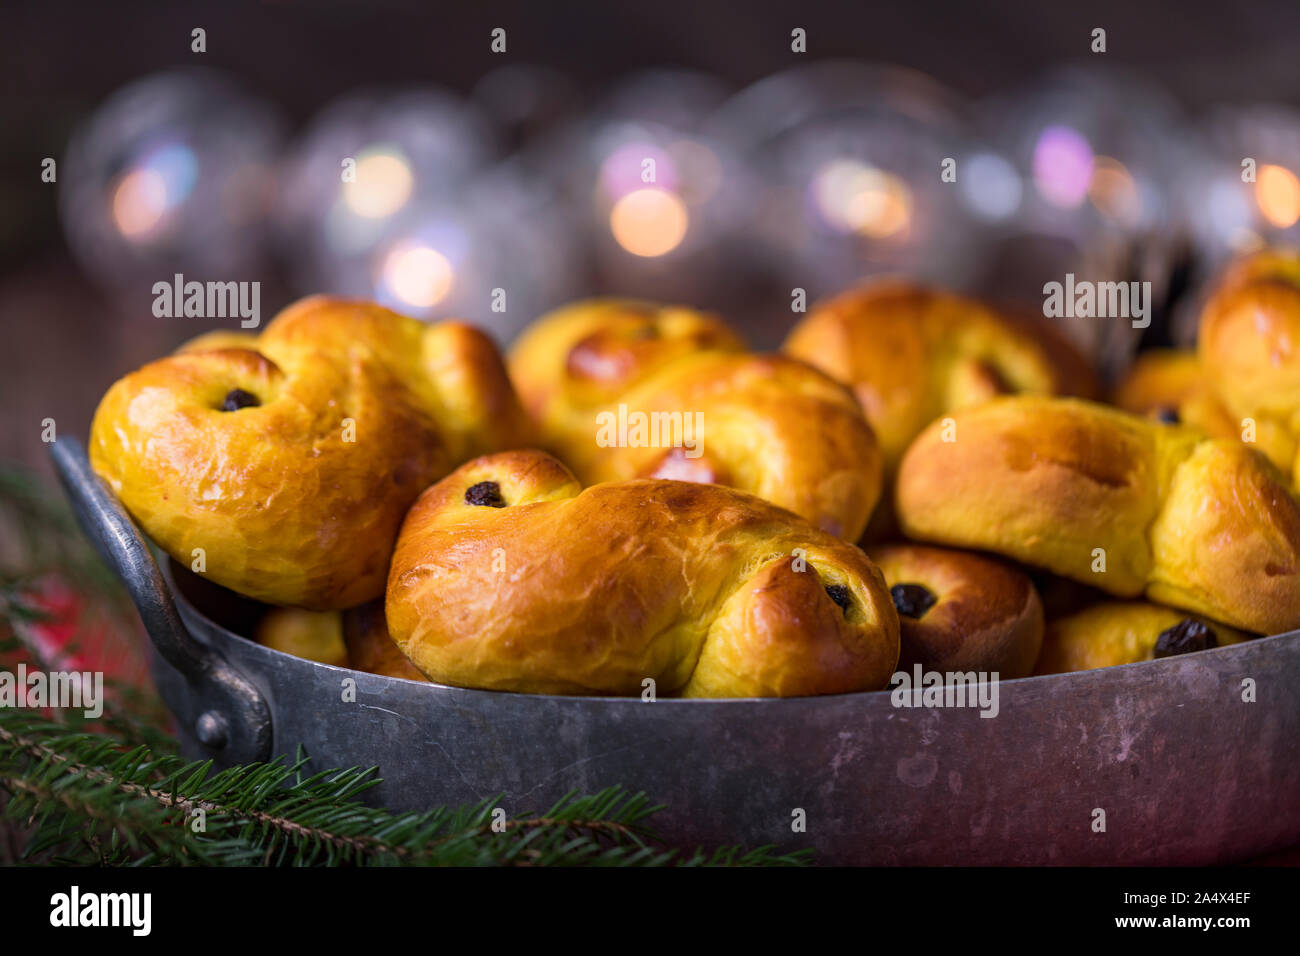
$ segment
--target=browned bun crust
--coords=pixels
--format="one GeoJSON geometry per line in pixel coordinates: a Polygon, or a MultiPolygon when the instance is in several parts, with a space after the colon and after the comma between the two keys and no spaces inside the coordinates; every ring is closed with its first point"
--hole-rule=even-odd
{"type": "Polygon", "coordinates": [[[511,349],[510,370],[526,406],[540,422],[543,444],[562,459],[586,485],[650,476],[721,484],[757,495],[793,512],[832,534],[856,541],[881,495],[881,459],[875,438],[851,392],[816,369],[789,357],[746,354],[739,338],[717,317],[687,308],[601,298],[572,304],[538,319],[511,349]],[[621,413],[653,417],[670,424],[671,441],[612,441],[609,426],[621,413]],[[698,432],[678,443],[683,424],[698,432]]]}
{"type": "Polygon", "coordinates": [[[1125,597],[1146,596],[1253,632],[1278,633],[1300,626],[1300,509],[1287,483],[1265,457],[1236,440],[1207,439],[1193,429],[1160,425],[1111,408],[1077,400],[1017,396],[952,413],[951,428],[938,421],[912,443],[900,469],[895,502],[906,534],[915,539],[998,553],[1125,597]]]}
{"type": "Polygon", "coordinates": [[[1048,622],[1042,650],[1035,672],[1039,674],[1063,673],[1132,663],[1153,659],[1157,641],[1162,633],[1188,620],[1200,622],[1209,628],[1219,646],[1240,642],[1253,636],[1207,618],[1143,601],[1104,601],[1048,622]]]}
{"type": "Polygon", "coordinates": [[[1199,429],[1208,436],[1219,438],[1240,438],[1240,426],[1230,415],[1213,389],[1197,355],[1189,350],[1159,349],[1140,353],[1110,397],[1111,402],[1119,408],[1164,423],[1182,424],[1199,429]]]}
{"type": "Polygon", "coordinates": [[[383,600],[375,600],[344,612],[342,621],[343,639],[347,648],[350,666],[355,669],[379,675],[418,681],[427,681],[426,677],[403,655],[389,635],[385,619],[383,600]]]}
{"type": "Polygon", "coordinates": [[[651,678],[658,694],[703,697],[795,696],[881,689],[893,672],[898,653],[898,619],[881,574],[861,550],[754,496],[720,486],[665,480],[632,480],[582,488],[569,470],[544,452],[522,451],[486,456],[464,466],[423,493],[406,518],[392,562],[386,605],[388,628],[403,653],[432,680],[462,686],[540,693],[640,695],[651,678]]]}
{"type": "Polygon", "coordinates": [[[528,442],[531,431],[491,339],[461,322],[426,325],[373,304],[317,296],[290,305],[255,338],[229,332],[205,336],[119,380],[107,392],[94,415],[89,446],[90,462],[148,535],[169,554],[188,565],[202,548],[208,577],[224,587],[268,603],[322,610],[350,607],[382,595],[391,551],[403,515],[421,491],[463,459],[528,442]]]}
{"type": "Polygon", "coordinates": [[[880,567],[889,586],[917,584],[933,595],[936,602],[918,618],[900,613],[901,636],[899,670],[910,671],[916,663],[926,671],[952,672],[961,671],[995,672],[1005,680],[1031,675],[1040,648],[1043,632],[1043,609],[1036,591],[1026,575],[1000,561],[967,552],[909,544],[894,544],[868,548],[869,557],[880,567]]]}
{"type": "Polygon", "coordinates": [[[1015,323],[981,302],[904,280],[887,278],[864,283],[814,307],[789,335],[782,350],[812,364],[854,390],[880,442],[888,476],[892,474],[909,442],[928,424],[951,411],[1007,393],[1049,394],[1062,390],[1063,378],[1036,337],[1024,333],[1023,323],[1015,323]]]}
{"type": "Polygon", "coordinates": [[[1206,374],[1234,420],[1253,419],[1260,448],[1296,481],[1299,476],[1297,452],[1300,447],[1300,250],[1268,250],[1239,260],[1226,270],[1203,309],[1199,325],[1198,354],[1206,374]]]}

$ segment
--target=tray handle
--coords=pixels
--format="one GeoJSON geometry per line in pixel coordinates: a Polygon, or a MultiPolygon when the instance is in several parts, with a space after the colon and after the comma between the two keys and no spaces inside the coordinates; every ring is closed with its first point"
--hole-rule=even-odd
{"type": "Polygon", "coordinates": [[[115,495],[92,470],[84,447],[77,439],[63,437],[49,446],[53,464],[82,530],[125,584],[150,638],[160,655],[184,678],[190,692],[169,703],[178,721],[188,725],[188,731],[211,756],[219,754],[222,762],[249,762],[267,759],[271,751],[271,721],[268,705],[261,693],[214,648],[200,643],[189,633],[179,615],[171,593],[143,537],[115,495]]]}

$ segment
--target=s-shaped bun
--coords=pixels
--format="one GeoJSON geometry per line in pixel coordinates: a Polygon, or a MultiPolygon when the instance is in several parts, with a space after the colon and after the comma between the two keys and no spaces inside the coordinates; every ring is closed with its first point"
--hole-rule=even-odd
{"type": "Polygon", "coordinates": [[[640,695],[653,679],[658,694],[697,697],[796,696],[882,689],[898,658],[898,619],[881,574],[861,550],[752,495],[719,486],[667,480],[637,480],[596,485],[585,490],[563,464],[542,452],[507,452],[474,460],[427,490],[412,508],[401,530],[389,577],[386,614],[391,634],[404,654],[430,679],[459,686],[539,693],[640,695]]]}
{"type": "Polygon", "coordinates": [[[286,308],[254,340],[238,332],[206,337],[117,381],[102,398],[90,431],[90,462],[152,540],[188,567],[201,556],[204,576],[241,594],[271,603],[321,610],[346,608],[381,595],[401,518],[421,491],[460,462],[489,450],[529,443],[530,429],[493,344],[483,333],[456,321],[429,326],[370,303],[313,297],[286,308]]]}
{"type": "Polygon", "coordinates": [[[669,478],[724,485],[755,494],[797,514],[838,537],[858,539],[881,493],[881,458],[872,431],[850,392],[814,368],[786,356],[745,354],[742,343],[719,318],[689,309],[620,300],[594,300],[573,304],[543,317],[527,330],[510,353],[510,370],[525,405],[540,422],[543,440],[586,484],[646,477],[669,478]],[[623,414],[668,426],[669,438],[629,431],[629,441],[609,430],[623,414]],[[696,433],[677,443],[675,435],[689,426],[696,433]]]}
{"type": "Polygon", "coordinates": [[[1235,439],[1207,439],[1195,430],[1157,423],[1083,400],[1020,397],[998,399],[954,414],[950,427],[936,422],[912,444],[901,465],[897,488],[897,512],[909,537],[1006,555],[1126,598],[1146,593],[1153,601],[1196,612],[1246,630],[1272,634],[1300,626],[1300,509],[1285,479],[1265,457],[1235,439]]]}

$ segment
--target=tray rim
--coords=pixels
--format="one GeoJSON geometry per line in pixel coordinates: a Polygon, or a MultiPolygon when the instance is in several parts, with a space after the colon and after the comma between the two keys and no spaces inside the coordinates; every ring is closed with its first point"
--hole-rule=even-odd
{"type": "MultiPolygon", "coordinates": [[[[256,653],[266,653],[273,660],[283,659],[294,662],[292,666],[305,665],[337,672],[342,675],[359,675],[370,680],[399,682],[414,687],[427,687],[432,693],[451,692],[469,695],[483,695],[491,699],[522,698],[555,701],[594,702],[643,706],[646,702],[639,695],[621,696],[599,695],[547,694],[458,686],[430,680],[419,681],[317,662],[262,645],[253,639],[230,630],[199,611],[179,587],[173,574],[174,559],[159,550],[161,571],[182,616],[202,623],[203,637],[215,633],[225,639],[245,642],[256,653]]],[[[1172,662],[1191,660],[1219,660],[1243,648],[1257,649],[1275,643],[1290,650],[1290,645],[1300,646],[1300,628],[1287,632],[1253,638],[1232,644],[1161,659],[1154,659],[1085,670],[998,680],[996,684],[1010,687],[1037,686],[1043,682],[1073,678],[1081,674],[1128,673],[1131,668],[1157,668],[1172,662]]],[[[695,706],[709,704],[787,704],[825,700],[860,699],[874,701],[888,698],[896,689],[891,687],[879,690],[792,697],[742,697],[688,698],[655,695],[654,703],[676,706],[695,706]]]]}

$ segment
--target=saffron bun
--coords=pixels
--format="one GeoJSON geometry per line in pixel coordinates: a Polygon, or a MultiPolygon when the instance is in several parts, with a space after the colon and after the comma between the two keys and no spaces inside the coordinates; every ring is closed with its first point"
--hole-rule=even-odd
{"type": "Polygon", "coordinates": [[[349,654],[344,642],[341,615],[336,611],[315,612],[297,608],[278,607],[270,609],[259,619],[254,636],[257,642],[278,651],[309,660],[340,667],[349,667],[349,654]]]}
{"type": "Polygon", "coordinates": [[[1143,601],[1103,601],[1049,622],[1035,674],[1063,673],[1126,664],[1241,642],[1253,636],[1207,618],[1143,601]]]}
{"type": "Polygon", "coordinates": [[[348,610],[342,613],[342,634],[351,667],[369,673],[418,681],[428,680],[401,652],[389,634],[384,613],[384,600],[378,599],[348,610]]]}
{"type": "Polygon", "coordinates": [[[1199,429],[1209,436],[1226,438],[1240,437],[1240,427],[1230,416],[1210,384],[1200,360],[1193,350],[1157,349],[1140,353],[1112,393],[1110,402],[1120,408],[1165,424],[1182,424],[1199,429]]]}
{"type": "Polygon", "coordinates": [[[166,552],[188,566],[201,554],[206,577],[238,593],[269,603],[323,610],[347,608],[382,595],[392,548],[404,513],[423,489],[465,460],[488,451],[530,443],[531,430],[493,343],[482,333],[458,321],[427,325],[368,303],[313,296],[284,309],[252,343],[222,335],[206,337],[115,382],[98,405],[90,433],[90,462],[146,533],[166,552]]]}
{"type": "Polygon", "coordinates": [[[1197,352],[1207,376],[1235,421],[1250,419],[1255,425],[1257,445],[1296,480],[1300,478],[1300,346],[1300,250],[1267,250],[1235,262],[1223,273],[1200,315],[1197,352]]]}
{"type": "Polygon", "coordinates": [[[975,300],[899,279],[887,278],[870,281],[816,305],[789,334],[782,351],[813,365],[852,388],[877,436],[884,457],[886,476],[892,476],[907,446],[927,425],[951,412],[1006,393],[1054,394],[1071,388],[1092,389],[1086,366],[1075,352],[1068,361],[1057,357],[1072,353],[1063,337],[1044,330],[1052,343],[1045,346],[1026,321],[1012,319],[975,300]]]}
{"type": "Polygon", "coordinates": [[[1027,575],[996,559],[956,550],[901,543],[869,547],[866,552],[884,575],[900,620],[900,651],[898,670],[910,672],[918,663],[924,671],[997,673],[1002,680],[1029,676],[1033,671],[1043,638],[1044,616],[1039,596],[1027,575]]]}
{"type": "Polygon", "coordinates": [[[857,540],[881,494],[881,457],[873,434],[850,391],[808,365],[785,356],[747,354],[741,341],[718,317],[688,309],[622,300],[603,299],[579,302],[543,316],[522,334],[509,355],[510,372],[525,406],[538,422],[544,447],[558,455],[585,484],[645,478],[668,478],[719,484],[749,492],[796,513],[835,536],[857,540]]]}
{"type": "Polygon", "coordinates": [[[1126,598],[1140,595],[1250,631],[1273,634],[1300,626],[1300,509],[1286,480],[1265,457],[1235,439],[1208,439],[1194,429],[1160,424],[1095,403],[1072,399],[1017,396],[954,412],[950,430],[936,422],[919,436],[903,457],[896,492],[897,511],[906,535],[914,539],[998,553],[1126,598]]]}
{"type": "Polygon", "coordinates": [[[486,456],[468,463],[426,491],[408,513],[392,559],[385,609],[389,631],[403,654],[433,681],[459,686],[547,694],[641,695],[653,679],[656,695],[694,697],[787,697],[881,689],[893,672],[899,653],[899,621],[881,573],[860,549],[753,495],[718,485],[654,479],[599,484],[585,489],[561,462],[542,452],[518,451],[486,456]]]}

